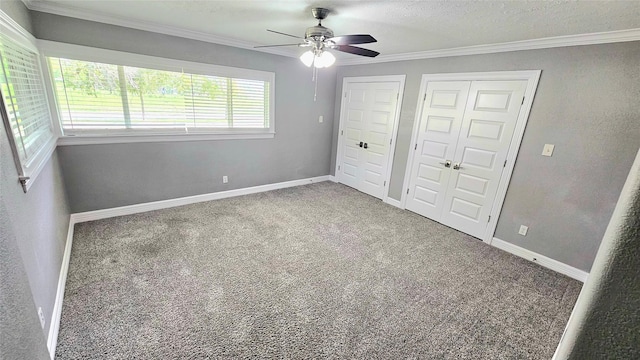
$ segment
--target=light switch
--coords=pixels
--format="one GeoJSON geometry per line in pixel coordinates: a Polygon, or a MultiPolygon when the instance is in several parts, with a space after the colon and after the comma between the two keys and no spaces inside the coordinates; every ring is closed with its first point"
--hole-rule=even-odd
{"type": "Polygon", "coordinates": [[[528,227],[524,225],[521,225],[519,230],[518,233],[523,236],[526,236],[528,229],[528,227]]]}
{"type": "Polygon", "coordinates": [[[319,123],[323,123],[323,116],[321,116],[323,115],[319,116],[319,123]]]}
{"type": "Polygon", "coordinates": [[[554,149],[554,145],[552,144],[545,144],[543,150],[542,155],[544,156],[548,156],[548,157],[552,156],[554,149]]]}

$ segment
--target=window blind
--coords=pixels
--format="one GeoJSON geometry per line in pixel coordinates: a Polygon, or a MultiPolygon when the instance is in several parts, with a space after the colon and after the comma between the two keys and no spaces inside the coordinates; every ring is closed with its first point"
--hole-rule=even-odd
{"type": "Polygon", "coordinates": [[[99,135],[120,134],[144,134],[231,131],[235,129],[254,129],[265,130],[270,128],[270,85],[268,81],[173,71],[109,64],[62,58],[49,57],[48,61],[60,115],[61,126],[65,134],[95,134],[99,135]]]}
{"type": "Polygon", "coordinates": [[[15,150],[18,154],[22,167],[26,167],[53,136],[51,129],[49,110],[38,59],[38,54],[14,41],[4,34],[0,34],[0,90],[2,94],[11,134],[15,144],[15,150]]]}

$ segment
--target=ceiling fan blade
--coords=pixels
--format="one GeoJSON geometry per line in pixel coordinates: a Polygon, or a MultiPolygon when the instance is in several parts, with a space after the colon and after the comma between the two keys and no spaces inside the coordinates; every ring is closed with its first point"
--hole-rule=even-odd
{"type": "Polygon", "coordinates": [[[270,45],[254,46],[254,48],[261,48],[274,47],[291,46],[301,46],[305,44],[295,43],[291,43],[293,44],[284,44],[270,45]]]}
{"type": "Polygon", "coordinates": [[[304,40],[304,38],[297,36],[281,32],[268,29],[267,30],[267,31],[291,37],[304,40]]]}
{"type": "Polygon", "coordinates": [[[333,42],[337,45],[361,44],[377,42],[377,40],[370,35],[366,34],[359,34],[355,35],[350,35],[338,36],[328,39],[333,42]]]}
{"type": "Polygon", "coordinates": [[[338,45],[333,48],[336,50],[353,54],[358,55],[370,57],[376,57],[380,53],[375,51],[358,47],[347,45],[338,45]]]}

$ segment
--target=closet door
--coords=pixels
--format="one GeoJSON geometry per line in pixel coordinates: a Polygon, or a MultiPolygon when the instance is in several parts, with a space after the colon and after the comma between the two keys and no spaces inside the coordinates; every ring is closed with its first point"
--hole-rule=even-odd
{"type": "Polygon", "coordinates": [[[406,204],[407,209],[438,221],[442,212],[447,187],[451,171],[451,164],[454,157],[471,82],[467,81],[445,81],[441,82],[428,82],[422,110],[417,141],[412,150],[414,155],[411,172],[408,196],[406,204]]]}
{"type": "Polygon", "coordinates": [[[396,114],[400,83],[396,81],[388,82],[349,82],[346,87],[341,119],[342,136],[339,178],[339,182],[378,198],[382,198],[385,192],[391,142],[396,114]]]}
{"type": "Polygon", "coordinates": [[[488,223],[512,138],[517,122],[527,84],[525,80],[512,81],[435,81],[427,83],[417,136],[417,141],[414,145],[407,200],[405,206],[409,210],[476,237],[483,237],[488,223]]]}
{"type": "Polygon", "coordinates": [[[462,123],[458,138],[444,201],[444,210],[439,222],[476,237],[482,237],[487,225],[494,200],[522,103],[528,81],[474,81],[471,85],[462,123]]]}

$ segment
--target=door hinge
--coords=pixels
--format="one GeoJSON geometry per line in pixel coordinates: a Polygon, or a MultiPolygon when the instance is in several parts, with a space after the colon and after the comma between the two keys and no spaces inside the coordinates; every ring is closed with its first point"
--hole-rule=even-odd
{"type": "Polygon", "coordinates": [[[398,101],[399,97],[399,93],[397,93],[397,97],[396,97],[398,101]]]}
{"type": "Polygon", "coordinates": [[[390,139],[390,146],[392,143],[392,139],[390,139]]]}
{"type": "Polygon", "coordinates": [[[426,97],[427,95],[425,92],[423,99],[423,101],[426,101],[426,97]]]}
{"type": "Polygon", "coordinates": [[[341,135],[343,135],[343,130],[341,130],[341,135]]]}
{"type": "Polygon", "coordinates": [[[525,101],[525,96],[524,98],[523,96],[521,105],[523,105],[525,101]]]}
{"type": "Polygon", "coordinates": [[[347,94],[346,91],[344,94],[344,98],[347,98],[347,94]]]}
{"type": "Polygon", "coordinates": [[[414,147],[414,150],[417,150],[417,142],[414,147]]]}
{"type": "Polygon", "coordinates": [[[406,193],[409,194],[409,188],[408,188],[406,193]]]}
{"type": "Polygon", "coordinates": [[[491,215],[489,215],[488,217],[488,221],[489,223],[491,219],[491,215]]]}
{"type": "Polygon", "coordinates": [[[340,164],[338,167],[338,170],[342,169],[341,168],[340,164]]]}
{"type": "Polygon", "coordinates": [[[383,187],[386,187],[386,181],[384,181],[383,187]]]}
{"type": "Polygon", "coordinates": [[[507,161],[508,160],[505,160],[503,166],[504,167],[506,167],[507,161]]]}

